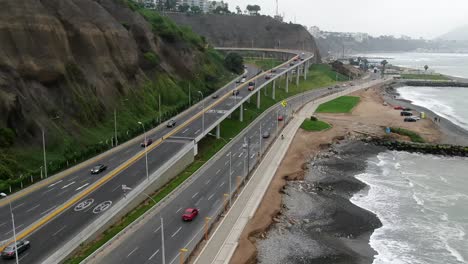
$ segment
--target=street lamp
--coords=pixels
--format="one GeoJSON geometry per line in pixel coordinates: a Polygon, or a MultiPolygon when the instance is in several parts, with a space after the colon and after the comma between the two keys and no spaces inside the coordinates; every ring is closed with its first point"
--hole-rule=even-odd
{"type": "Polygon", "coordinates": [[[203,99],[204,99],[203,93],[200,91],[197,92],[201,95],[202,105],[203,106],[202,113],[202,134],[204,134],[204,124],[205,110],[204,112],[205,108],[205,103],[203,99]]]}
{"type": "Polygon", "coordinates": [[[232,191],[231,193],[232,189],[231,184],[232,168],[232,153],[231,151],[228,153],[229,157],[229,207],[231,207],[231,201],[232,191]]]}
{"type": "Polygon", "coordinates": [[[3,193],[0,193],[0,196],[5,197],[8,199],[10,210],[12,221],[13,232],[14,240],[14,247],[16,259],[16,263],[18,264],[19,263],[17,247],[16,233],[15,228],[14,217],[11,204],[11,201],[7,195],[8,194],[3,193]]]}
{"type": "Polygon", "coordinates": [[[47,161],[46,157],[45,140],[45,134],[44,129],[45,128],[41,127],[42,134],[43,148],[43,153],[44,169],[44,173],[46,179],[47,177],[47,161]]]}
{"type": "Polygon", "coordinates": [[[148,164],[147,147],[147,140],[146,131],[144,125],[141,121],[138,121],[138,125],[139,123],[142,127],[144,131],[144,142],[145,156],[145,160],[146,172],[147,180],[149,181],[148,164]]]}
{"type": "MultiPolygon", "coordinates": [[[[161,223],[161,236],[162,248],[161,246],[162,252],[162,263],[165,264],[165,247],[164,234],[164,230],[163,219],[164,218],[160,217],[161,223]]],[[[124,197],[126,191],[131,191],[132,189],[133,188],[126,186],[128,185],[121,185],[122,189],[123,193],[124,191],[124,197]]],[[[140,192],[143,194],[153,201],[155,204],[156,205],[157,203],[151,196],[144,192],[140,192]]]]}

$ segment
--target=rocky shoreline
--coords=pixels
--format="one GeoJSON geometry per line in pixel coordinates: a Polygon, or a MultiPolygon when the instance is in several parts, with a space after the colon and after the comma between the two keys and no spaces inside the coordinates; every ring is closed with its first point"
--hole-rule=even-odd
{"type": "Polygon", "coordinates": [[[376,252],[369,246],[369,238],[373,231],[382,225],[376,215],[357,206],[350,202],[350,198],[356,193],[368,186],[354,177],[366,169],[367,159],[385,150],[385,148],[359,141],[351,141],[339,142],[315,157],[308,165],[308,170],[303,181],[290,182],[283,189],[283,207],[280,213],[273,219],[274,223],[267,237],[261,234],[264,239],[259,241],[257,245],[259,250],[258,263],[289,263],[293,264],[306,263],[355,263],[359,264],[372,263],[376,252]]]}

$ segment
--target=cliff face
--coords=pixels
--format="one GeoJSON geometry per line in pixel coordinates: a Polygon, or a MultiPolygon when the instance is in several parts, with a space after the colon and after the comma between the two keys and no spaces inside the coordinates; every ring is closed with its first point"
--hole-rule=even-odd
{"type": "Polygon", "coordinates": [[[155,29],[137,12],[132,11],[122,0],[0,0],[0,127],[10,127],[17,135],[32,136],[37,133],[39,124],[51,125],[50,120],[61,119],[63,126],[72,126],[72,121],[85,122],[97,122],[101,113],[110,109],[137,84],[147,79],[147,72],[167,73],[177,76],[189,76],[194,70],[197,56],[201,56],[203,51],[189,43],[172,39],[168,40],[154,33],[155,29]],[[82,117],[84,111],[91,111],[95,114],[96,120],[82,117]],[[157,62],[149,63],[146,54],[155,54],[157,62]]]}
{"type": "Polygon", "coordinates": [[[305,50],[313,52],[319,57],[318,49],[315,41],[312,35],[301,25],[282,23],[267,16],[224,15],[216,15],[212,14],[200,15],[178,14],[168,14],[177,24],[189,26],[197,33],[205,37],[211,43],[216,46],[223,47],[239,47],[276,48],[305,50]]]}

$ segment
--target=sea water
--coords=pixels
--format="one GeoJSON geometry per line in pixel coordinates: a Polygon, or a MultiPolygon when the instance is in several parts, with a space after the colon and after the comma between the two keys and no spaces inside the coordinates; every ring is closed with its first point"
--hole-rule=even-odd
{"type": "Polygon", "coordinates": [[[361,207],[375,213],[380,219],[384,226],[375,230],[370,239],[370,244],[378,253],[373,264],[394,264],[407,263],[416,264],[420,263],[435,264],[445,263],[449,264],[468,263],[468,158],[445,157],[430,155],[413,154],[405,152],[386,151],[368,160],[368,166],[364,173],[357,175],[357,178],[366,183],[370,187],[354,195],[351,201],[361,207]]]}
{"type": "Polygon", "coordinates": [[[438,115],[443,117],[455,124],[467,130],[468,130],[468,87],[412,87],[407,86],[396,89],[402,98],[412,101],[413,104],[421,106],[432,111],[438,115]]]}

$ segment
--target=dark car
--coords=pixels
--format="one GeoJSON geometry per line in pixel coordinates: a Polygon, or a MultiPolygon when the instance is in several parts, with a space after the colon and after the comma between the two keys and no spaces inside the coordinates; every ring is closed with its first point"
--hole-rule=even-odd
{"type": "Polygon", "coordinates": [[[411,116],[414,114],[411,112],[405,111],[401,111],[403,112],[400,112],[400,116],[411,116]]]}
{"type": "Polygon", "coordinates": [[[182,216],[182,220],[185,221],[191,221],[197,216],[199,212],[198,209],[194,208],[187,208],[182,216]]]}
{"type": "Polygon", "coordinates": [[[405,109],[401,106],[394,106],[394,109],[397,110],[402,110],[405,109]]]}
{"type": "Polygon", "coordinates": [[[404,108],[401,110],[406,111],[412,111],[412,109],[410,108],[404,108]]]}
{"type": "Polygon", "coordinates": [[[270,133],[267,131],[265,131],[262,135],[263,138],[269,138],[270,137],[270,133]]]}
{"type": "Polygon", "coordinates": [[[255,82],[249,82],[248,86],[248,90],[251,91],[253,91],[255,88],[255,82]]]}
{"type": "Polygon", "coordinates": [[[277,69],[273,69],[269,72],[274,73],[278,72],[277,71],[277,69]]]}
{"type": "Polygon", "coordinates": [[[266,80],[272,79],[270,78],[272,77],[271,74],[266,74],[265,77],[266,80]]]}
{"type": "Polygon", "coordinates": [[[176,125],[176,121],[173,119],[172,119],[168,121],[167,126],[169,128],[171,128],[175,126],[176,125]]]}
{"type": "Polygon", "coordinates": [[[288,65],[293,66],[296,64],[293,62],[292,62],[288,65]]]}
{"type": "MultiPolygon", "coordinates": [[[[7,246],[1,253],[2,258],[8,259],[15,258],[16,258],[15,253],[15,247],[12,243],[11,245],[7,246]]],[[[16,243],[17,247],[18,255],[30,248],[30,242],[25,240],[21,240],[23,241],[17,241],[16,243]]]]}
{"type": "Polygon", "coordinates": [[[404,122],[415,122],[418,120],[416,118],[412,117],[406,117],[405,119],[404,117],[404,122]]]}
{"type": "Polygon", "coordinates": [[[236,82],[237,84],[241,83],[241,79],[237,79],[236,82]]]}
{"type": "Polygon", "coordinates": [[[212,99],[216,99],[220,96],[218,94],[214,94],[210,97],[212,97],[212,99]]]}
{"type": "Polygon", "coordinates": [[[146,147],[152,144],[153,142],[154,141],[150,138],[147,139],[140,144],[141,147],[146,147]]]}
{"type": "Polygon", "coordinates": [[[278,117],[278,121],[283,121],[283,119],[284,119],[282,115],[279,115],[278,117]]]}
{"type": "Polygon", "coordinates": [[[233,95],[235,96],[239,95],[239,90],[235,89],[233,91],[233,95]]]}
{"type": "Polygon", "coordinates": [[[107,169],[107,166],[102,164],[99,164],[95,166],[91,169],[91,174],[98,174],[103,171],[107,169]]]}

